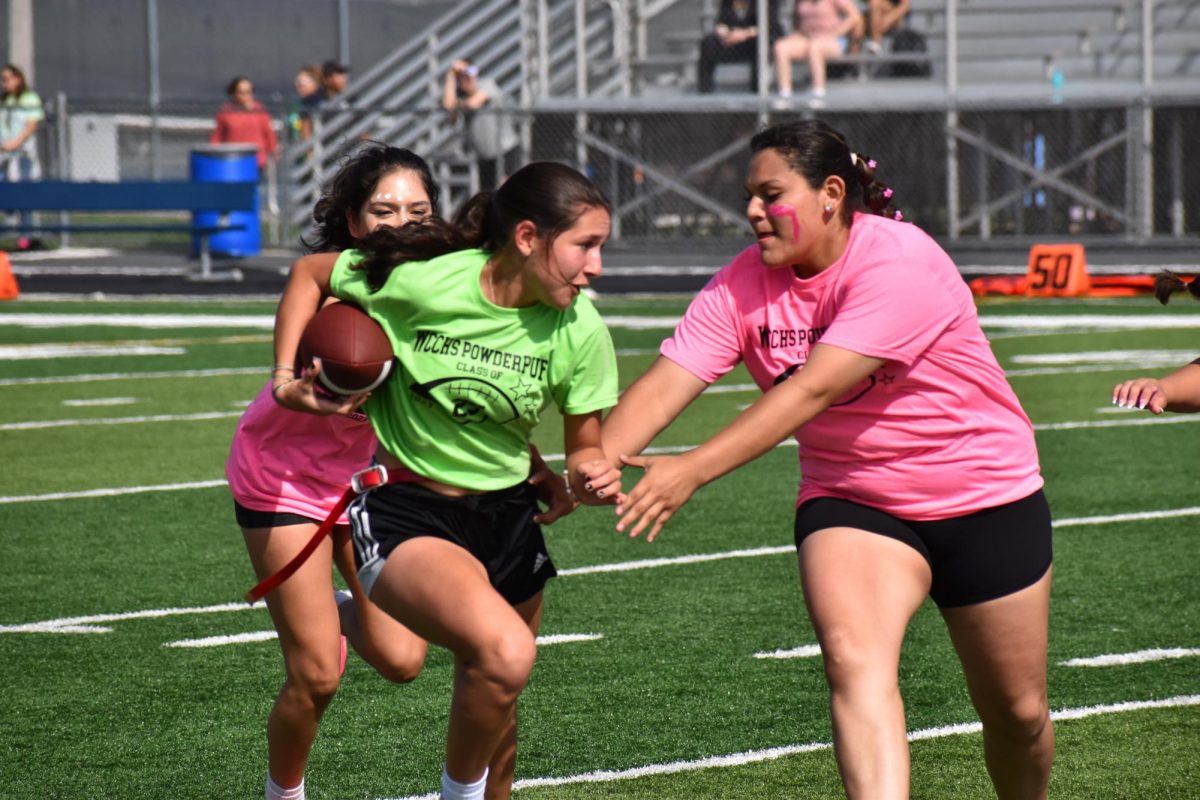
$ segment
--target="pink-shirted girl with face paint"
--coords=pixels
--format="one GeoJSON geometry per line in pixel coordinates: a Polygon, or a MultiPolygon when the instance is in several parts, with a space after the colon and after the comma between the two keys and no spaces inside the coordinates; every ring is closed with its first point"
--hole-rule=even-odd
{"type": "MultiPolygon", "coordinates": [[[[972,297],[953,262],[931,238],[890,207],[891,190],[874,180],[875,161],[852,150],[843,135],[821,121],[783,123],[756,134],[746,181],[748,222],[758,242],[741,253],[702,289],[653,365],[625,393],[604,422],[602,436],[607,459],[646,470],[634,489],[618,497],[618,529],[652,539],[697,489],[795,436],[802,473],[794,531],[804,596],[821,647],[830,691],[836,758],[849,798],[907,798],[909,771],[905,718],[898,678],[900,651],[908,623],[929,595],[938,604],[962,664],[968,689],[982,722],[986,764],[1000,798],[1045,798],[1054,745],[1045,685],[1052,532],[1032,429],[980,329],[972,297]],[[710,440],[677,457],[638,456],[705,388],[744,362],[764,394],[710,440]]],[[[591,490],[604,489],[599,466],[591,490]]]]}

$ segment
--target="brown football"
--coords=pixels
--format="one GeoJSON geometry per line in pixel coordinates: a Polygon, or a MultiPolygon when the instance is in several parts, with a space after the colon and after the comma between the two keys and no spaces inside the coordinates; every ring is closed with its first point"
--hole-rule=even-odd
{"type": "Polygon", "coordinates": [[[336,302],[323,307],[308,323],[302,336],[298,354],[299,365],[301,369],[311,366],[313,358],[320,358],[321,370],[317,380],[323,388],[337,395],[345,396],[371,391],[381,385],[390,375],[394,355],[391,342],[381,326],[360,308],[350,303],[336,302]]]}

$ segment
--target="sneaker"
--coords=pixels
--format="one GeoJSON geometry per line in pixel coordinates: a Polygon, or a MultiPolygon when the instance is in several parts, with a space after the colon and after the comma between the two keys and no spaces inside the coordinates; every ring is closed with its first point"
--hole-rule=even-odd
{"type": "Polygon", "coordinates": [[[869,54],[874,55],[882,54],[883,50],[881,43],[872,40],[868,40],[864,43],[864,47],[869,54]]]}
{"type": "Polygon", "coordinates": [[[771,100],[770,105],[773,110],[783,111],[792,109],[792,98],[790,93],[788,94],[781,94],[771,100]]]}

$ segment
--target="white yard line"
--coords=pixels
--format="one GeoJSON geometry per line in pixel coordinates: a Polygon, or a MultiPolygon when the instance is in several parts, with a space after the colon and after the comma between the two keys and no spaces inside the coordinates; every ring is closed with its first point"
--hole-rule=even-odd
{"type": "MultiPolygon", "coordinates": [[[[249,632],[238,634],[179,640],[164,643],[164,647],[181,648],[204,648],[275,640],[279,636],[275,630],[249,632]]],[[[538,636],[535,641],[538,647],[560,644],[594,641],[604,638],[602,634],[586,633],[588,634],[561,634],[538,636]]]]}
{"type": "Polygon", "coordinates": [[[1078,667],[1091,667],[1122,666],[1132,664],[1148,663],[1172,659],[1200,657],[1200,648],[1172,648],[1162,649],[1156,648],[1120,654],[1108,654],[1092,657],[1073,658],[1058,662],[1059,666],[1078,667]]]}
{"type": "Polygon", "coordinates": [[[201,412],[189,414],[139,416],[112,418],[90,418],[32,421],[17,423],[0,424],[0,431],[13,431],[101,425],[141,424],[146,423],[202,421],[240,417],[244,411],[233,411],[229,412],[201,412]]]}
{"type": "MultiPolygon", "coordinates": [[[[515,781],[512,789],[519,790],[529,788],[615,782],[654,776],[684,773],[719,767],[737,767],[802,754],[832,749],[832,742],[814,742],[806,744],[797,744],[689,760],[652,764],[620,770],[600,770],[573,775],[529,778],[515,781]]],[[[1135,711],[1194,706],[1200,705],[1200,695],[1181,695],[1157,700],[1123,702],[1085,707],[1067,708],[1051,712],[1051,718],[1057,721],[1081,719],[1096,716],[1135,711]]],[[[921,741],[982,732],[982,725],[977,722],[967,722],[911,731],[908,735],[909,741],[921,741]]],[[[398,797],[391,800],[436,800],[438,793],[398,797]]]]}
{"type": "MultiPolygon", "coordinates": [[[[63,618],[0,627],[0,633],[38,632],[43,633],[111,633],[111,628],[98,626],[98,623],[135,619],[245,610],[251,608],[265,608],[264,604],[227,603],[215,606],[150,610],[63,618]]],[[[557,573],[562,577],[635,571],[662,567],[679,566],[723,560],[787,554],[794,552],[793,545],[780,545],[665,558],[654,558],[562,569],[557,573]]],[[[1200,515],[1200,507],[1185,508],[1112,515],[1060,519],[1053,522],[1056,528],[1103,524],[1200,515]]],[[[168,488],[198,488],[200,484],[180,485],[168,488]]],[[[202,484],[206,486],[222,485],[223,481],[202,484]]]]}

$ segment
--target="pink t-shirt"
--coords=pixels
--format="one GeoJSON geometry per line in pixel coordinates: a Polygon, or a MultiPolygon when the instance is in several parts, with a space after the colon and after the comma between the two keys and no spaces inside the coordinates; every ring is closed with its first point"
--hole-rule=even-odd
{"type": "MultiPolygon", "coordinates": [[[[371,425],[361,412],[353,417],[315,415],[282,408],[271,398],[269,381],[240,418],[226,465],[226,475],[234,499],[244,507],[258,511],[298,514],[319,521],[324,519],[345,490],[353,473],[368,466],[375,451],[376,441],[371,425]]],[[[343,513],[338,523],[349,524],[343,513]]]]}
{"type": "Polygon", "coordinates": [[[854,10],[849,0],[798,0],[795,7],[795,30],[807,37],[829,36],[833,35],[842,22],[843,15],[848,15],[854,10]]]}
{"type": "Polygon", "coordinates": [[[913,521],[958,516],[1021,499],[1042,487],[1033,430],[981,330],[971,294],[949,256],[918,227],[873,215],[855,214],[846,252],[832,266],[810,279],[799,279],[789,267],[770,269],[762,265],[757,244],[746,249],[716,275],[694,300],[672,337],[663,342],[661,353],[707,383],[715,381],[742,361],[764,392],[802,366],[817,341],[888,362],[797,432],[802,475],[798,503],[827,495],[862,503],[913,521]]]}

